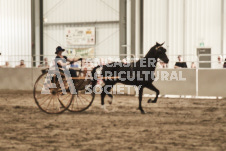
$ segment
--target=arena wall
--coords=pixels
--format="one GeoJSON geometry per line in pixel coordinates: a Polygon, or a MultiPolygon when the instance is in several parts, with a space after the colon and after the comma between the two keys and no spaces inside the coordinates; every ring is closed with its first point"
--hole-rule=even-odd
{"type": "Polygon", "coordinates": [[[7,91],[32,91],[33,89],[34,84],[39,75],[41,75],[41,69],[35,68],[1,68],[0,71],[0,81],[1,85],[0,86],[0,90],[7,91]]]}
{"type": "Polygon", "coordinates": [[[225,77],[226,73],[226,70],[218,69],[212,70],[208,69],[198,70],[198,86],[199,84],[198,91],[200,96],[207,96],[205,95],[214,96],[226,96],[225,89],[226,91],[226,81],[225,77]]]}
{"type": "MultiPolygon", "coordinates": [[[[162,70],[156,70],[156,78],[160,79],[153,84],[161,91],[161,94],[166,95],[188,95],[197,96],[195,95],[202,96],[226,96],[225,89],[226,91],[226,84],[225,86],[226,81],[225,77],[226,73],[226,70],[221,69],[217,70],[202,69],[198,70],[192,69],[182,69],[178,70],[172,69],[166,69],[162,70]],[[161,73],[170,73],[167,75],[167,79],[161,77],[161,73]],[[159,73],[159,78],[158,76],[159,73]]],[[[26,68],[22,69],[12,68],[0,68],[0,92],[21,91],[32,91],[34,84],[36,80],[41,74],[41,68],[26,68]]],[[[118,94],[128,94],[130,91],[129,95],[135,95],[135,89],[132,87],[123,87],[126,89],[122,90],[120,87],[121,90],[113,89],[118,94]]],[[[144,90],[144,94],[154,94],[154,92],[145,88],[144,90]]],[[[120,85],[122,84],[117,84],[120,85]]]]}
{"type": "MultiPolygon", "coordinates": [[[[160,90],[161,94],[167,95],[165,94],[172,95],[191,95],[195,96],[196,94],[196,70],[192,69],[179,69],[181,70],[170,69],[164,70],[157,70],[158,73],[163,76],[162,73],[163,72],[167,71],[169,74],[168,78],[166,80],[161,77],[155,82],[152,83],[160,90]],[[176,78],[172,77],[175,76],[172,74],[175,74],[176,78]]],[[[154,92],[150,90],[146,89],[144,90],[144,94],[154,94],[154,92]]]]}

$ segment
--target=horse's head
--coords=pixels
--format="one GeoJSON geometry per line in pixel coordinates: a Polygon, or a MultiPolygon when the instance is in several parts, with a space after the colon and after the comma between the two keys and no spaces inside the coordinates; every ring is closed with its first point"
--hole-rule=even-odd
{"type": "Polygon", "coordinates": [[[169,60],[166,54],[166,49],[163,47],[161,47],[165,44],[164,43],[162,44],[156,43],[155,47],[156,53],[156,57],[160,59],[165,63],[168,63],[169,61],[169,60]]]}

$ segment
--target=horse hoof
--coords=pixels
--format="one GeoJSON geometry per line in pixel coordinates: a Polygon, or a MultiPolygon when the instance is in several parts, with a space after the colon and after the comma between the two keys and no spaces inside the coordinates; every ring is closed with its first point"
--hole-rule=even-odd
{"type": "Polygon", "coordinates": [[[114,98],[110,99],[112,100],[108,100],[108,102],[111,106],[113,104],[114,98]]]}
{"type": "Polygon", "coordinates": [[[152,103],[152,99],[149,99],[147,103],[152,103]]]}
{"type": "Polygon", "coordinates": [[[158,102],[151,99],[150,100],[149,98],[148,103],[156,103],[158,102]]]}
{"type": "Polygon", "coordinates": [[[145,111],[141,111],[141,114],[146,114],[145,111]]]}
{"type": "Polygon", "coordinates": [[[112,101],[109,100],[108,102],[111,106],[112,105],[112,101]]]}
{"type": "Polygon", "coordinates": [[[157,101],[153,101],[150,103],[157,103],[157,101]]]}

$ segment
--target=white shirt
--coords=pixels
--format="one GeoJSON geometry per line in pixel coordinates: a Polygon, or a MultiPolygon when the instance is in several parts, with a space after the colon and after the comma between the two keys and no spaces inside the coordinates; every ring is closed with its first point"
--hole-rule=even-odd
{"type": "Polygon", "coordinates": [[[221,62],[217,62],[216,64],[215,62],[212,68],[215,69],[223,69],[223,64],[225,63],[221,62]]]}

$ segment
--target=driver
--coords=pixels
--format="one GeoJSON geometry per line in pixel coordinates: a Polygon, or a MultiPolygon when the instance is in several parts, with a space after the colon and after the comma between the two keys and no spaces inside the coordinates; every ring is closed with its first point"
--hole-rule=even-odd
{"type": "MultiPolygon", "coordinates": [[[[67,65],[71,64],[78,61],[82,60],[82,58],[67,58],[67,57],[62,55],[62,53],[66,50],[64,49],[60,46],[59,45],[56,49],[56,53],[55,51],[56,56],[55,63],[58,67],[59,68],[61,68],[65,70],[67,65]]],[[[69,69],[71,76],[72,77],[77,77],[77,74],[75,70],[71,69],[69,69]]]]}

